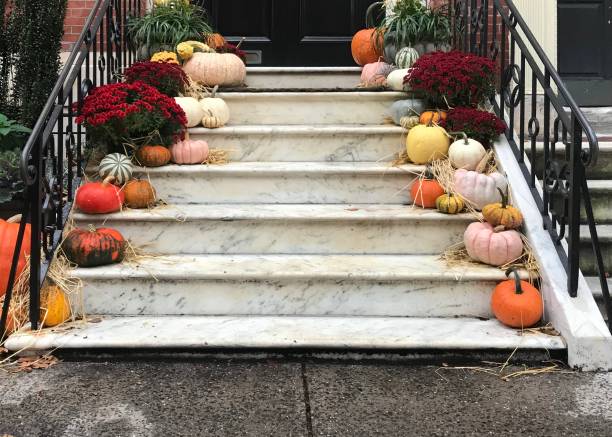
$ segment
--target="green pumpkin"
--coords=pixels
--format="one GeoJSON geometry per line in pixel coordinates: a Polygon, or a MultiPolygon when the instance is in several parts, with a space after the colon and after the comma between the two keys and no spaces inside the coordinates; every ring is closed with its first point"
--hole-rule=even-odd
{"type": "Polygon", "coordinates": [[[399,69],[407,69],[412,67],[419,57],[418,52],[414,48],[410,47],[404,47],[398,51],[395,57],[395,63],[399,69]]]}
{"type": "Polygon", "coordinates": [[[464,201],[458,196],[453,195],[452,193],[440,195],[436,200],[436,206],[439,211],[446,214],[455,214],[460,213],[464,209],[465,205],[464,201]]]}

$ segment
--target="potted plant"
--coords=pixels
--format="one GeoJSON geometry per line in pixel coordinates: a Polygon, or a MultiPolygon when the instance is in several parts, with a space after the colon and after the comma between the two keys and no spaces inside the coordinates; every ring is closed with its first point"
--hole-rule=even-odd
{"type": "Polygon", "coordinates": [[[24,185],[19,171],[20,159],[20,151],[24,144],[31,130],[6,117],[4,114],[0,114],[0,218],[5,219],[21,212],[24,200],[23,191],[24,185]]]}
{"type": "Polygon", "coordinates": [[[399,0],[390,5],[385,2],[380,2],[380,6],[386,9],[386,15],[378,29],[384,36],[384,55],[387,62],[393,63],[398,51],[405,47],[413,47],[420,55],[438,50],[446,51],[450,50],[451,24],[448,5],[434,7],[427,2],[424,3],[420,0],[399,0]]]}
{"type": "Polygon", "coordinates": [[[507,127],[505,122],[493,113],[475,108],[463,107],[457,107],[448,111],[446,119],[441,122],[441,125],[450,132],[463,132],[469,137],[479,142],[486,148],[490,148],[495,139],[506,130],[507,127]]]}
{"type": "Polygon", "coordinates": [[[132,18],[128,23],[128,31],[131,42],[137,50],[137,55],[139,59],[149,60],[153,53],[164,51],[173,51],[180,42],[191,40],[200,41],[214,32],[207,21],[205,12],[201,7],[180,1],[168,1],[154,7],[149,13],[141,17],[132,18]]]}

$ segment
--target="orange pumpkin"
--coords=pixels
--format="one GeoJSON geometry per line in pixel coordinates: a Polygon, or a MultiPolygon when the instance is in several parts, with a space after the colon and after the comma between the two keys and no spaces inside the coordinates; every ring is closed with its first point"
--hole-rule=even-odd
{"type": "MultiPolygon", "coordinates": [[[[15,251],[21,219],[21,214],[10,218],[6,221],[0,219],[0,297],[6,293],[13,257],[15,251]]],[[[16,280],[23,271],[26,265],[26,258],[30,252],[31,228],[29,224],[26,224],[21,249],[19,255],[15,279],[16,280]]]]}
{"type": "Polygon", "coordinates": [[[447,112],[438,110],[429,110],[423,112],[420,116],[420,123],[425,125],[434,124],[439,124],[441,120],[447,120],[447,112]]]}
{"type": "Polygon", "coordinates": [[[163,166],[169,163],[172,157],[171,153],[168,148],[161,145],[144,145],[137,150],[135,156],[138,163],[145,167],[156,167],[163,166]]]}
{"type": "Polygon", "coordinates": [[[53,327],[61,324],[69,320],[71,316],[71,305],[68,297],[64,291],[58,286],[47,286],[41,290],[41,298],[40,319],[44,327],[53,327]]]}
{"type": "Polygon", "coordinates": [[[357,64],[361,66],[376,62],[382,57],[383,37],[380,31],[374,28],[369,28],[358,31],[354,36],[351,43],[351,50],[353,58],[357,64]]]}
{"type": "Polygon", "coordinates": [[[429,170],[427,170],[423,178],[420,178],[414,181],[411,188],[411,196],[415,205],[425,208],[436,208],[436,199],[446,193],[443,188],[435,179],[429,170]]]}
{"type": "Polygon", "coordinates": [[[206,43],[209,47],[213,49],[217,49],[225,45],[226,41],[222,35],[218,33],[214,33],[209,35],[206,37],[206,43]]]}
{"type": "Polygon", "coordinates": [[[123,261],[127,244],[123,236],[116,230],[108,228],[103,228],[97,229],[93,228],[86,230],[77,228],[71,231],[66,237],[62,244],[62,248],[67,259],[81,267],[91,267],[107,265],[123,261]]]}
{"type": "Polygon", "coordinates": [[[125,196],[125,203],[127,207],[138,209],[151,207],[156,201],[156,191],[149,181],[145,180],[131,180],[125,185],[123,189],[125,196]]]}
{"type": "Polygon", "coordinates": [[[527,328],[536,325],[543,315],[543,301],[540,292],[533,286],[527,282],[521,280],[516,269],[509,269],[506,273],[507,276],[513,275],[514,278],[502,282],[495,287],[491,300],[491,308],[496,318],[502,323],[513,328],[527,328]]]}

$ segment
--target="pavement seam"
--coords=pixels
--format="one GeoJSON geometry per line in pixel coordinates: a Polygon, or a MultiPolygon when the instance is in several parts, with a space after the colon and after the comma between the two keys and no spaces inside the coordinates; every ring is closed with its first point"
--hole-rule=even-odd
{"type": "Polygon", "coordinates": [[[310,397],[307,377],[306,372],[306,367],[305,363],[301,363],[302,385],[303,383],[304,401],[305,406],[306,424],[308,437],[314,437],[312,422],[311,412],[310,397]]]}

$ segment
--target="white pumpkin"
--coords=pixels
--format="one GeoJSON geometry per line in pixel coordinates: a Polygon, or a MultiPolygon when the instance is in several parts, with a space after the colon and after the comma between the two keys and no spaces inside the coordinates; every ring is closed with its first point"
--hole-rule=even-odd
{"type": "Polygon", "coordinates": [[[200,100],[199,104],[203,112],[201,117],[199,121],[201,121],[203,117],[217,117],[221,121],[221,125],[225,125],[229,121],[230,117],[230,110],[228,106],[224,100],[215,96],[218,89],[216,85],[212,92],[211,97],[207,97],[200,100]]]}
{"type": "Polygon", "coordinates": [[[454,167],[458,169],[475,170],[486,154],[486,150],[481,143],[473,139],[469,139],[466,135],[462,133],[463,138],[457,141],[453,142],[449,148],[448,156],[451,163],[454,167]]]}
{"type": "Polygon", "coordinates": [[[508,185],[506,178],[502,174],[495,172],[487,175],[476,172],[463,169],[457,169],[454,175],[454,188],[455,192],[471,203],[474,208],[481,210],[484,206],[493,203],[501,202],[501,196],[498,188],[505,192],[508,185]]]}
{"type": "Polygon", "coordinates": [[[195,53],[188,61],[183,64],[183,70],[191,79],[203,85],[212,87],[216,85],[225,86],[239,86],[243,84],[246,76],[246,67],[242,60],[237,56],[231,53],[195,53]]]}
{"type": "Polygon", "coordinates": [[[399,69],[391,72],[387,77],[387,86],[395,91],[403,91],[407,90],[408,85],[403,83],[405,77],[408,73],[410,69],[399,69]]]}
{"type": "Polygon", "coordinates": [[[186,115],[187,119],[187,127],[191,128],[197,126],[201,121],[205,114],[205,112],[202,108],[198,100],[192,97],[175,97],[176,103],[182,108],[186,115]]]}

